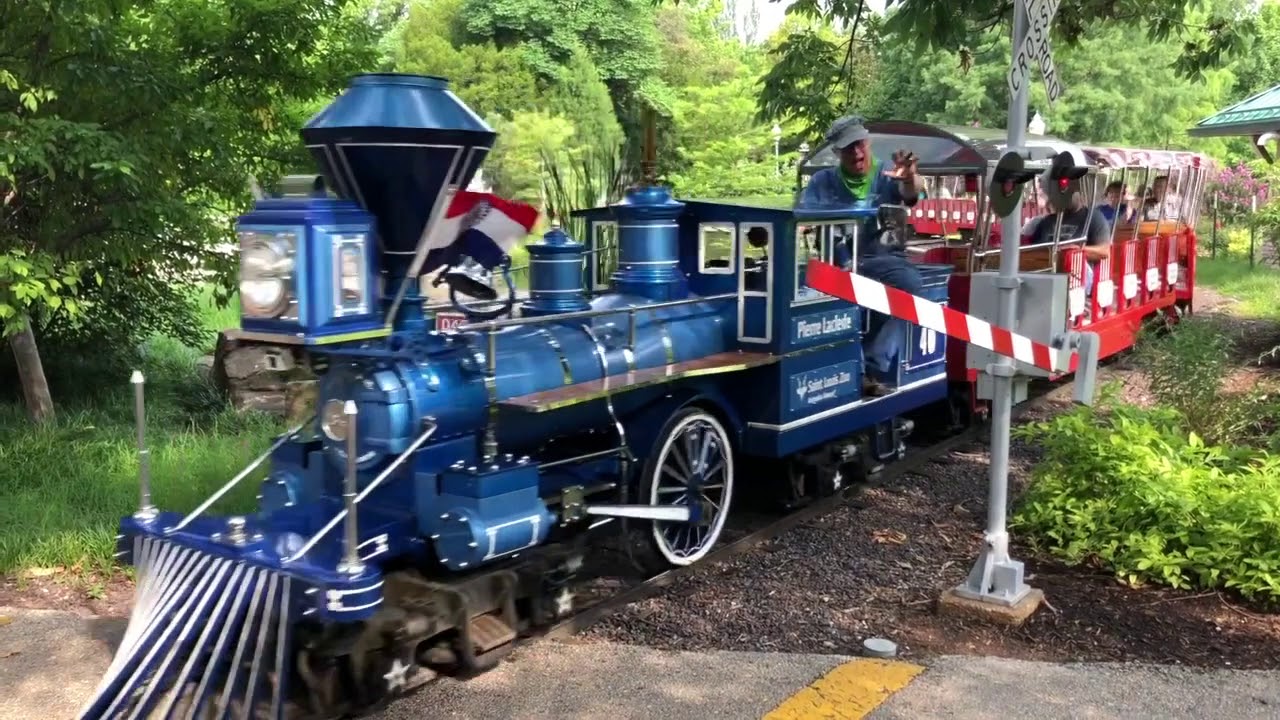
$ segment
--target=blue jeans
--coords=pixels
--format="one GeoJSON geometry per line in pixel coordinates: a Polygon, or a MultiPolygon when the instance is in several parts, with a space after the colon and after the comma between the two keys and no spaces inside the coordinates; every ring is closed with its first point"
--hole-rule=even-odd
{"type": "MultiPolygon", "coordinates": [[[[923,290],[922,279],[916,267],[901,253],[882,252],[860,258],[857,272],[866,277],[914,295],[920,295],[923,290]]],[[[895,361],[899,360],[904,338],[911,324],[901,319],[887,317],[877,313],[872,315],[873,328],[877,320],[881,321],[880,327],[874,334],[869,344],[864,346],[864,357],[869,367],[885,374],[892,372],[895,361]]]]}

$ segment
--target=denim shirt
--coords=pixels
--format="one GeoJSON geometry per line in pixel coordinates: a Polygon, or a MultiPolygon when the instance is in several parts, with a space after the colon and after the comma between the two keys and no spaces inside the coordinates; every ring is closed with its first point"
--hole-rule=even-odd
{"type": "MultiPolygon", "coordinates": [[[[876,170],[877,175],[871,182],[871,188],[867,198],[859,198],[852,194],[841,178],[839,166],[822,169],[813,175],[803,191],[797,203],[797,209],[831,210],[858,207],[878,207],[883,204],[914,206],[917,200],[927,195],[921,189],[916,200],[905,202],[898,181],[876,170]]],[[[878,217],[872,216],[865,221],[859,241],[858,254],[863,257],[888,251],[886,247],[878,242],[879,228],[878,217]]]]}

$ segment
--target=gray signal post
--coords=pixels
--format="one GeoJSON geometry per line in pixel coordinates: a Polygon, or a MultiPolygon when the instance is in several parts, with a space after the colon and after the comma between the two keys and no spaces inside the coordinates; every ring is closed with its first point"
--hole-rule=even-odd
{"type": "MultiPolygon", "coordinates": [[[[993,380],[987,528],[984,547],[965,582],[944,595],[940,608],[962,604],[975,605],[992,618],[1020,622],[1035,610],[1044,594],[1024,583],[1023,563],[1010,558],[1006,523],[1011,422],[1016,365],[1012,358],[999,355],[984,370],[993,380]]],[[[1030,74],[1033,61],[1040,67],[1051,102],[1061,96],[1062,88],[1056,74],[1048,41],[1051,22],[1058,9],[1059,0],[1023,0],[1014,4],[1013,43],[1014,52],[1008,77],[1011,95],[1008,117],[1007,151],[1022,154],[1025,150],[1030,74]]],[[[1021,196],[1003,221],[999,273],[995,284],[998,297],[996,325],[1016,330],[1021,218],[1021,196]]]]}

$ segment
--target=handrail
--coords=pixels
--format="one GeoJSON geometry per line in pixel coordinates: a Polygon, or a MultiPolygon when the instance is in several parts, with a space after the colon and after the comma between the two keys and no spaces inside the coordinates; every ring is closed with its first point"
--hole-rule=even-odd
{"type": "MultiPolygon", "coordinates": [[[[1055,243],[1051,241],[1020,246],[1019,253],[1029,250],[1048,248],[1053,247],[1055,243]]],[[[981,258],[993,255],[998,255],[1000,251],[999,247],[982,250],[974,250],[971,254],[975,257],[981,258]]],[[[1059,247],[1068,246],[1074,246],[1085,242],[1087,238],[1081,237],[1062,240],[1057,244],[1059,247]]],[[[951,246],[954,247],[962,247],[960,246],[951,246]]]]}
{"type": "Polygon", "coordinates": [[[597,309],[570,312],[532,318],[514,318],[502,320],[494,320],[462,325],[456,328],[457,332],[490,331],[510,327],[545,324],[567,320],[583,319],[634,312],[647,311],[736,298],[737,292],[695,297],[672,301],[667,301],[645,305],[633,305],[621,308],[597,309]]]}
{"type": "Polygon", "coordinates": [[[286,442],[296,437],[298,433],[315,419],[316,415],[312,414],[309,418],[280,436],[273,445],[255,459],[250,464],[175,525],[165,529],[165,533],[169,534],[179,531],[199,516],[246,477],[266,460],[272,453],[286,442]]]}
{"type": "MultiPolygon", "coordinates": [[[[357,505],[365,499],[370,493],[378,487],[433,435],[438,428],[438,423],[434,422],[434,418],[428,418],[425,422],[428,428],[419,436],[386,468],[355,497],[353,506],[357,505]]],[[[320,530],[313,535],[297,552],[282,561],[283,564],[291,563],[302,557],[312,549],[316,544],[333,530],[348,514],[347,509],[343,508],[320,530]]]]}
{"type": "MultiPolygon", "coordinates": [[[[439,302],[423,304],[422,309],[423,312],[435,312],[443,310],[453,310],[454,307],[451,301],[443,301],[439,302]]],[[[605,294],[612,292],[609,290],[596,290],[584,289],[583,291],[587,296],[605,294]]],[[[531,294],[517,294],[515,298],[517,303],[528,301],[534,298],[531,294]]]]}

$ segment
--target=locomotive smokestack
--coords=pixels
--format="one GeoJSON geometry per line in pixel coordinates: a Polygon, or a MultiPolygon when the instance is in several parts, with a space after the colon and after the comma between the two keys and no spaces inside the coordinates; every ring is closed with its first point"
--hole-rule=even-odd
{"type": "Polygon", "coordinates": [[[469,183],[497,137],[492,129],[448,89],[448,80],[439,77],[389,73],[357,75],[344,93],[307,123],[300,133],[328,184],[339,196],[355,201],[377,218],[382,262],[388,273],[387,291],[394,295],[408,270],[419,241],[432,224],[440,220],[455,192],[469,183]]]}

